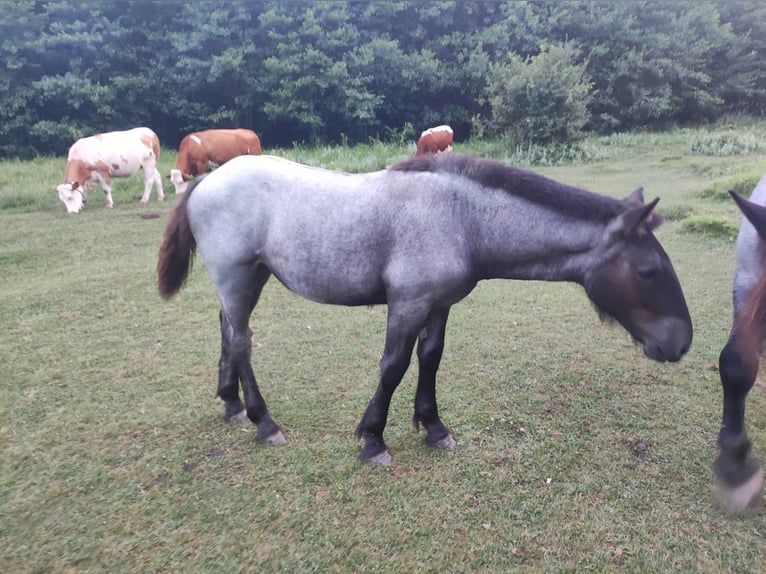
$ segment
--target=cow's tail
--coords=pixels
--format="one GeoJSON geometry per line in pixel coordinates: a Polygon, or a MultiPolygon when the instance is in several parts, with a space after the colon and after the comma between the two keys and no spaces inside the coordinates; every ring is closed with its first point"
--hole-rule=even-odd
{"type": "Polygon", "coordinates": [[[192,267],[194,254],[196,249],[196,241],[193,235],[188,218],[187,205],[192,192],[200,180],[196,180],[188,189],[181,200],[172,213],[165,231],[163,242],[160,248],[157,266],[158,288],[162,298],[169,299],[179,292],[186,280],[192,267]]]}

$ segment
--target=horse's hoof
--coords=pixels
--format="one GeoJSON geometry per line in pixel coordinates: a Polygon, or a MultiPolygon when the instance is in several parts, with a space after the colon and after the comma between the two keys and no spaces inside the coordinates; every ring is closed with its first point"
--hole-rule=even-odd
{"type": "Polygon", "coordinates": [[[456,446],[456,442],[452,436],[448,434],[448,435],[441,439],[435,442],[432,446],[439,448],[450,450],[454,450],[456,446]]]}
{"type": "Polygon", "coordinates": [[[278,431],[269,436],[259,440],[259,442],[269,445],[278,445],[285,444],[286,440],[283,434],[280,430],[276,430],[278,431]]]}
{"type": "Polygon", "coordinates": [[[390,464],[392,460],[391,456],[386,449],[371,457],[364,459],[367,463],[378,466],[376,465],[386,466],[390,464]]]}
{"type": "Polygon", "coordinates": [[[244,423],[249,421],[246,409],[242,409],[242,410],[232,415],[224,417],[226,421],[233,423],[244,423]]]}
{"type": "Polygon", "coordinates": [[[725,484],[719,480],[717,488],[717,495],[720,503],[724,510],[730,513],[737,513],[742,512],[752,507],[758,502],[763,486],[764,480],[762,468],[758,468],[749,479],[734,487],[725,484]]]}

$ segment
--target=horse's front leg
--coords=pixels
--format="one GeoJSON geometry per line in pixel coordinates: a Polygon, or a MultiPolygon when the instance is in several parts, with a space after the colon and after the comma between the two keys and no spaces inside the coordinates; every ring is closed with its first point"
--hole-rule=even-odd
{"type": "Polygon", "coordinates": [[[750,352],[744,349],[733,331],[719,358],[719,371],[723,389],[723,409],[722,424],[718,439],[719,453],[714,464],[714,470],[719,485],[718,492],[722,503],[727,510],[740,511],[752,506],[758,499],[763,486],[763,471],[759,462],[750,455],[750,443],[744,427],[745,407],[746,398],[754,383],[758,369],[759,353],[755,349],[750,352]]]}
{"type": "Polygon", "coordinates": [[[436,399],[436,374],[439,367],[443,352],[447,319],[449,314],[449,308],[433,313],[429,318],[424,329],[420,332],[418,340],[417,353],[419,364],[419,374],[415,398],[414,411],[412,422],[413,430],[419,431],[421,422],[427,431],[426,443],[432,446],[451,449],[455,447],[455,441],[447,428],[440,419],[436,399]]]}
{"type": "Polygon", "coordinates": [[[365,441],[360,455],[361,459],[372,464],[389,464],[391,459],[383,439],[391,398],[409,366],[413,347],[417,338],[417,332],[422,322],[417,318],[423,314],[396,308],[389,303],[388,321],[384,351],[380,364],[380,377],[378,386],[356,430],[357,435],[365,441]]]}

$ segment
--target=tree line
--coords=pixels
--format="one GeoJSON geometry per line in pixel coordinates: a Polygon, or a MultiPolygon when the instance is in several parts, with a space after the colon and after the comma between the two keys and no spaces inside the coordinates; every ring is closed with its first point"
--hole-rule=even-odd
{"type": "Polygon", "coordinates": [[[356,143],[371,139],[412,140],[426,127],[449,122],[459,139],[490,134],[535,143],[571,142],[586,132],[602,133],[703,123],[730,113],[761,115],[766,111],[766,4],[760,0],[703,0],[671,2],[664,0],[537,0],[494,2],[459,0],[314,1],[310,0],[215,1],[157,0],[16,0],[2,4],[0,23],[0,157],[27,157],[37,154],[63,154],[78,137],[98,132],[147,125],[158,133],[164,145],[175,145],[189,131],[217,127],[248,127],[260,134],[266,148],[293,144],[356,143]]]}

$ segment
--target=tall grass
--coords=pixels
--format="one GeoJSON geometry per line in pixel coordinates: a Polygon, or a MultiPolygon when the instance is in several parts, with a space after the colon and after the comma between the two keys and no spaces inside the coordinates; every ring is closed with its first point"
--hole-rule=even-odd
{"type": "MultiPolygon", "coordinates": [[[[385,469],[361,465],[353,431],[375,386],[385,324],[385,308],[339,308],[306,302],[271,280],[252,319],[254,368],[273,415],[283,425],[289,444],[271,449],[255,444],[252,426],[224,424],[222,405],[214,398],[219,344],[216,292],[200,260],[182,294],[169,302],[160,301],[153,278],[156,255],[167,217],[178,199],[166,184],[167,201],[139,205],[142,177],[115,181],[115,208],[106,210],[96,190],[83,213],[70,217],[51,189],[63,177],[63,158],[0,164],[0,420],[0,571],[5,572],[641,572],[759,572],[765,557],[766,508],[733,518],[718,511],[710,491],[721,400],[716,363],[729,329],[733,242],[730,238],[685,228],[686,219],[702,216],[736,224],[741,219],[734,205],[700,193],[766,169],[765,153],[699,155],[688,143],[713,129],[591,138],[581,144],[589,160],[535,167],[557,179],[620,198],[639,186],[675,217],[656,231],[682,282],[695,325],[693,349],[679,365],[656,364],[646,360],[619,328],[600,323],[579,287],[563,284],[491,281],[482,284],[452,311],[438,387],[441,414],[459,443],[453,453],[430,449],[409,429],[416,372],[410,371],[394,396],[386,437],[395,462],[385,469]]],[[[274,153],[323,167],[356,171],[380,168],[412,154],[408,146],[374,143],[356,148],[292,148],[274,153]]],[[[766,402],[760,381],[748,401],[748,426],[756,453],[766,453],[766,402]]],[[[496,142],[458,142],[455,150],[502,158],[511,152],[496,142]]],[[[160,169],[167,174],[175,156],[163,150],[160,169]]],[[[751,128],[763,138],[766,124],[751,128]]]]}

